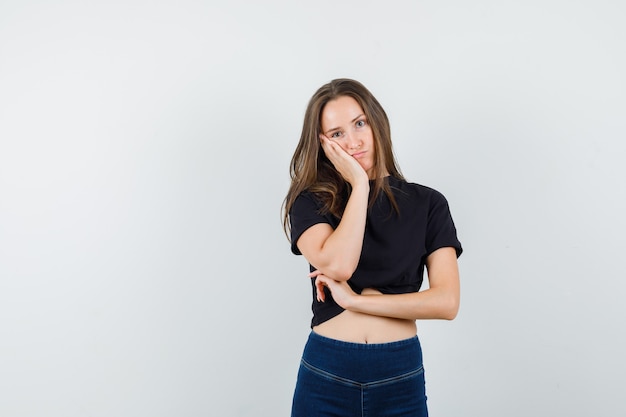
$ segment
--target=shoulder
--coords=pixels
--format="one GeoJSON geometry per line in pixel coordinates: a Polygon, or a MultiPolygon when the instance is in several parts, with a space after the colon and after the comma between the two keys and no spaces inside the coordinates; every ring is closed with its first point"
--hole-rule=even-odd
{"type": "Polygon", "coordinates": [[[298,195],[294,201],[290,209],[289,214],[292,224],[300,222],[305,218],[307,223],[311,221],[311,219],[324,219],[325,222],[334,223],[337,219],[329,211],[325,203],[320,196],[315,193],[308,190],[305,190],[298,195]]]}
{"type": "Polygon", "coordinates": [[[300,194],[296,198],[289,212],[289,218],[291,227],[291,236],[292,252],[297,255],[302,254],[297,246],[298,240],[303,233],[311,227],[320,223],[326,223],[335,228],[338,223],[338,219],[334,218],[330,213],[324,212],[323,207],[323,203],[311,192],[305,191],[300,194]]]}
{"type": "Polygon", "coordinates": [[[311,208],[320,209],[323,205],[322,201],[313,193],[307,190],[300,193],[296,198],[291,208],[291,211],[297,210],[302,208],[309,209],[311,208]]]}
{"type": "Polygon", "coordinates": [[[399,198],[406,196],[423,204],[426,204],[432,207],[441,204],[447,204],[447,200],[443,194],[437,190],[428,186],[391,177],[389,178],[389,184],[394,192],[395,196],[399,198]]]}

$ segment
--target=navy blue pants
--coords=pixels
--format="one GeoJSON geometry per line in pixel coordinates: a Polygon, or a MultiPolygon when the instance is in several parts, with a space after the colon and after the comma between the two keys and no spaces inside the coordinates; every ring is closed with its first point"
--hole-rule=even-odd
{"type": "Polygon", "coordinates": [[[421,345],[417,336],[412,338],[395,342],[379,344],[350,343],[327,338],[311,332],[304,351],[298,375],[292,406],[292,417],[321,417],[325,416],[374,417],[408,416],[421,417],[428,416],[426,401],[421,345]]]}

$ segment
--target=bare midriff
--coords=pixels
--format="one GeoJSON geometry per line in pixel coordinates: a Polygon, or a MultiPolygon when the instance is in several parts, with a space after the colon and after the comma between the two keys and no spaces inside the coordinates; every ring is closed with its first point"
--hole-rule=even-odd
{"type": "MultiPolygon", "coordinates": [[[[322,336],[343,341],[357,343],[387,343],[407,339],[416,335],[417,331],[415,320],[411,320],[376,316],[344,310],[343,312],[313,328],[314,332],[322,336]]],[[[362,291],[361,295],[376,294],[380,294],[380,292],[374,289],[368,288],[362,291]]]]}

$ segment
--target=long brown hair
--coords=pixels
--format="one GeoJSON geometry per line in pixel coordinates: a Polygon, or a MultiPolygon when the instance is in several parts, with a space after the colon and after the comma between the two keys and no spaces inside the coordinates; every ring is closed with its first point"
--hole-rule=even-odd
{"type": "Polygon", "coordinates": [[[367,88],[357,81],[349,79],[336,79],[320,87],[309,101],[305,114],[301,136],[290,165],[291,184],[283,205],[283,225],[285,232],[290,233],[289,212],[297,196],[305,190],[312,192],[323,202],[322,213],[328,212],[340,218],[347,202],[346,196],[350,191],[350,186],[336,170],[322,149],[319,137],[321,130],[321,117],[324,107],[328,102],[343,96],[352,97],[360,105],[372,130],[375,150],[375,158],[373,170],[374,182],[370,199],[370,207],[382,190],[388,197],[397,213],[398,207],[388,183],[383,176],[387,173],[398,179],[404,179],[399,169],[393,153],[389,120],[383,108],[367,88]]]}

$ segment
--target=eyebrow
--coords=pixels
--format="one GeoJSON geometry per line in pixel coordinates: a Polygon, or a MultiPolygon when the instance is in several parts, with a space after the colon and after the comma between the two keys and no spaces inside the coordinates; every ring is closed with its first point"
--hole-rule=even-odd
{"type": "MultiPolygon", "coordinates": [[[[340,127],[337,127],[330,129],[323,133],[326,135],[331,132],[342,129],[340,127]]],[[[352,124],[360,118],[364,116],[364,114],[360,114],[351,121],[352,124]]]]}

